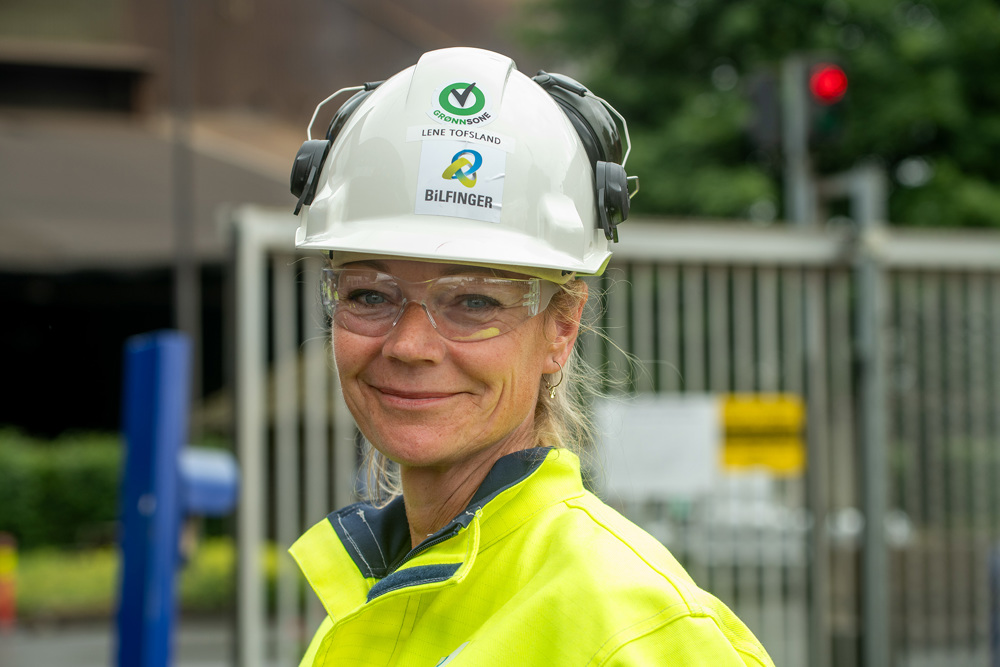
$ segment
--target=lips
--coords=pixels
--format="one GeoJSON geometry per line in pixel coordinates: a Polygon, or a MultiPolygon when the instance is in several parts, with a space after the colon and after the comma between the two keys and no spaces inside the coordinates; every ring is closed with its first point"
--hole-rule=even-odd
{"type": "Polygon", "coordinates": [[[411,391],[388,388],[376,387],[377,390],[383,394],[398,398],[412,400],[433,399],[446,398],[454,395],[454,392],[439,392],[417,391],[411,391]]]}
{"type": "Polygon", "coordinates": [[[403,403],[407,404],[422,403],[428,403],[445,399],[455,396],[463,392],[445,391],[437,391],[422,389],[409,389],[397,387],[383,386],[372,385],[372,388],[382,397],[392,403],[403,403]]]}

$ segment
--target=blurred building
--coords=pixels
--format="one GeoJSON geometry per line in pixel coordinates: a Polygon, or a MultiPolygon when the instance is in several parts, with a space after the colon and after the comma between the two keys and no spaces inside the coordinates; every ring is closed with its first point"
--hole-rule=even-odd
{"type": "Polygon", "coordinates": [[[421,52],[446,46],[473,45],[512,54],[525,72],[538,69],[514,48],[513,26],[519,10],[516,0],[466,2],[460,6],[427,0],[289,0],[264,2],[260,0],[91,0],[8,0],[0,6],[0,298],[4,312],[0,344],[7,399],[0,403],[0,425],[13,425],[45,435],[71,428],[117,429],[123,341],[130,335],[175,325],[174,268],[189,257],[177,248],[179,239],[189,238],[190,259],[196,268],[203,362],[200,370],[202,394],[212,394],[225,386],[227,246],[224,208],[245,202],[292,207],[288,171],[316,102],[338,88],[383,78],[415,62],[421,52]]]}

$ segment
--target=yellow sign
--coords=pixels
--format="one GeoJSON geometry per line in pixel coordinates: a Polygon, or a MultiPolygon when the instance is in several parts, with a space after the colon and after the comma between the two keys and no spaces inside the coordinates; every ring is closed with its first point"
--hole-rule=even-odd
{"type": "Polygon", "coordinates": [[[723,397],[722,410],[724,435],[723,462],[726,468],[765,467],[780,475],[792,476],[803,473],[806,460],[803,432],[805,423],[805,407],[800,396],[790,394],[736,394],[723,397]]]}

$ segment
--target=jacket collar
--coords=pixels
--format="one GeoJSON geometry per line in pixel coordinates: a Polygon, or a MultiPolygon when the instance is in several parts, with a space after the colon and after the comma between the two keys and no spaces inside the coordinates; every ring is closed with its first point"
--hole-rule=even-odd
{"type": "Polygon", "coordinates": [[[327,518],[363,576],[380,579],[394,571],[413,555],[454,536],[467,527],[475,514],[503,491],[516,485],[526,479],[541,465],[551,448],[533,448],[512,453],[497,460],[477,490],[467,507],[446,525],[411,550],[409,529],[402,496],[398,496],[381,509],[367,503],[356,503],[330,514],[327,518]]]}
{"type": "Polygon", "coordinates": [[[409,530],[402,498],[398,497],[380,508],[367,503],[356,503],[334,512],[303,535],[289,550],[332,617],[338,618],[368,602],[396,591],[418,585],[439,586],[454,584],[465,578],[480,548],[498,539],[525,520],[522,502],[509,502],[523,493],[530,493],[529,505],[537,508],[582,492],[578,459],[570,452],[545,447],[524,450],[504,456],[495,463],[466,508],[441,529],[410,550],[409,530]],[[550,472],[540,475],[558,483],[524,484],[544,467],[550,472]]]}

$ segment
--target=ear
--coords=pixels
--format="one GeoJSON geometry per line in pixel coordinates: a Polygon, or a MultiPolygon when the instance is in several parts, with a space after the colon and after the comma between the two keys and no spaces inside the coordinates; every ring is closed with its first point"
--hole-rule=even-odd
{"type": "Polygon", "coordinates": [[[580,281],[579,298],[567,301],[563,307],[553,309],[548,317],[546,330],[549,342],[548,356],[543,373],[548,374],[556,373],[560,366],[565,366],[578,336],[583,310],[588,299],[588,289],[586,283],[580,281]]]}

